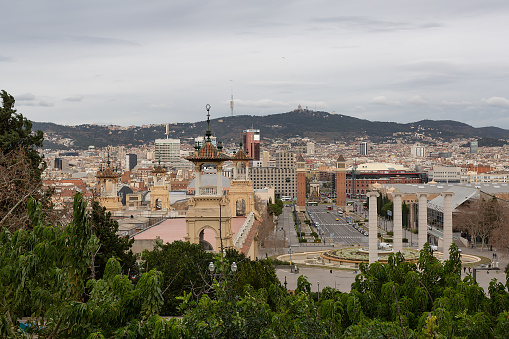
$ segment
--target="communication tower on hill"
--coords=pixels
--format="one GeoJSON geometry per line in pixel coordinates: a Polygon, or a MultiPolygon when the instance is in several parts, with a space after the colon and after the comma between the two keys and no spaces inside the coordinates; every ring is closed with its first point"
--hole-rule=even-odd
{"type": "Polygon", "coordinates": [[[234,114],[234,107],[233,90],[233,86],[232,84],[233,80],[230,80],[231,84],[231,98],[230,102],[231,116],[235,115],[234,114]]]}

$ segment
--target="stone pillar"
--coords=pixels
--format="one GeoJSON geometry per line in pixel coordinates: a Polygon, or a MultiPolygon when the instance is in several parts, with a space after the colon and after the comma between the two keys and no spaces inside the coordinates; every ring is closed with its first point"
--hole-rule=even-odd
{"type": "Polygon", "coordinates": [[[216,194],[219,196],[221,196],[223,195],[222,182],[222,178],[223,174],[222,170],[222,166],[221,164],[217,164],[216,166],[217,176],[217,190],[216,194]]]}
{"type": "Polygon", "coordinates": [[[397,189],[392,192],[393,200],[393,247],[395,253],[396,253],[402,250],[402,194],[400,190],[397,189]]]}
{"type": "Polygon", "coordinates": [[[448,261],[449,257],[449,248],[451,245],[453,240],[452,233],[452,198],[454,194],[453,192],[444,192],[441,194],[444,198],[443,219],[443,259],[448,261]]]}
{"type": "Polygon", "coordinates": [[[201,164],[196,164],[195,167],[195,196],[199,196],[201,195],[200,190],[202,185],[201,168],[201,164]]]}
{"type": "Polygon", "coordinates": [[[427,199],[428,193],[424,192],[417,192],[418,200],[418,206],[419,211],[418,216],[418,248],[422,250],[424,246],[427,241],[427,199]]]}
{"type": "Polygon", "coordinates": [[[245,165],[245,179],[246,181],[249,180],[249,167],[247,162],[245,165]]]}
{"type": "Polygon", "coordinates": [[[379,193],[375,191],[371,191],[367,193],[369,201],[369,265],[377,261],[378,261],[378,236],[377,219],[377,198],[379,195],[379,193]]]}

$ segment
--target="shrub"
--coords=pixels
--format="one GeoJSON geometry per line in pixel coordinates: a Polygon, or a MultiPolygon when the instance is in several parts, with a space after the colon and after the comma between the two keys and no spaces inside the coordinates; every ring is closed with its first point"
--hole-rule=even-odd
{"type": "Polygon", "coordinates": [[[390,243],[394,242],[393,241],[393,239],[385,239],[385,242],[390,243]]]}
{"type": "Polygon", "coordinates": [[[387,235],[392,236],[394,235],[392,231],[388,231],[387,234],[387,235]]]}
{"type": "Polygon", "coordinates": [[[307,239],[303,238],[299,238],[299,242],[302,243],[307,243],[307,239]]]}
{"type": "Polygon", "coordinates": [[[403,238],[402,241],[404,243],[408,243],[408,238],[403,238]]]}
{"type": "Polygon", "coordinates": [[[318,237],[318,234],[316,232],[312,232],[311,235],[312,236],[316,238],[318,237]]]}
{"type": "Polygon", "coordinates": [[[413,229],[412,232],[414,234],[418,234],[418,229],[413,229]]]}

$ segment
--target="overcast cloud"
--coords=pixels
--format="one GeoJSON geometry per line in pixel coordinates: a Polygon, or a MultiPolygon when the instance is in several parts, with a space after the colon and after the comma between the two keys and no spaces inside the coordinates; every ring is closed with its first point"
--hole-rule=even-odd
{"type": "Polygon", "coordinates": [[[205,104],[211,104],[211,117],[230,116],[229,103],[232,87],[235,101],[235,114],[263,115],[291,111],[300,104],[314,109],[340,113],[370,120],[408,122],[424,119],[449,119],[461,121],[477,127],[491,125],[509,129],[509,45],[505,34],[509,29],[509,2],[501,0],[457,1],[420,0],[370,1],[317,0],[313,1],[170,1],[94,0],[84,1],[29,0],[25,1],[2,1],[0,48],[0,88],[15,96],[17,110],[32,120],[71,124],[92,123],[130,125],[197,121],[205,118],[205,104]]]}

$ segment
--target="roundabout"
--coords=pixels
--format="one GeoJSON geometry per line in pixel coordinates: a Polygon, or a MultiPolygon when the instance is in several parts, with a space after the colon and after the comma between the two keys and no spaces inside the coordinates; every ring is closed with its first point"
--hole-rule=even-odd
{"type": "MultiPolygon", "coordinates": [[[[326,251],[302,252],[296,252],[292,253],[291,258],[292,263],[301,266],[317,266],[327,268],[358,269],[360,263],[369,263],[369,252],[367,248],[357,247],[345,247],[326,251]]],[[[419,257],[419,250],[413,249],[405,248],[401,251],[406,261],[414,263],[418,261],[419,257]]],[[[465,254],[461,254],[462,265],[470,266],[475,265],[481,261],[480,257],[473,255],[465,254]]],[[[378,261],[382,263],[387,263],[390,255],[394,252],[386,249],[378,251],[378,261]]],[[[290,254],[284,254],[277,257],[279,260],[290,261],[290,254]]],[[[435,251],[433,255],[442,262],[443,260],[443,253],[435,251]]]]}
{"type": "MultiPolygon", "coordinates": [[[[369,249],[365,248],[357,247],[350,247],[346,248],[336,249],[324,252],[321,255],[322,258],[326,260],[357,264],[362,263],[369,263],[369,249]]],[[[419,258],[419,251],[414,249],[405,248],[401,252],[407,262],[416,262],[419,258]]],[[[380,262],[387,263],[390,255],[394,253],[392,249],[388,250],[386,249],[378,250],[378,261],[380,262]]]]}

